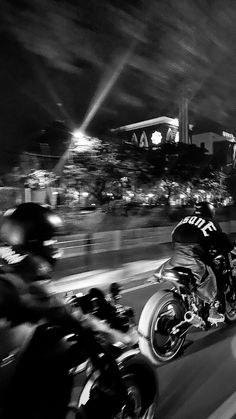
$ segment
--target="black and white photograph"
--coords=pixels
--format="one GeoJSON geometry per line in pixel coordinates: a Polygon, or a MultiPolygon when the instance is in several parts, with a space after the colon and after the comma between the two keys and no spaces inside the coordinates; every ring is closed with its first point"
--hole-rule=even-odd
{"type": "Polygon", "coordinates": [[[0,419],[236,419],[236,0],[0,0],[0,419]]]}

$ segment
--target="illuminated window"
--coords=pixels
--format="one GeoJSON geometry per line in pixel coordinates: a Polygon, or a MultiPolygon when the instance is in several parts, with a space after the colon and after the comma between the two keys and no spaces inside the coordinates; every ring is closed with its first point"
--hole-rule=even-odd
{"type": "Polygon", "coordinates": [[[162,136],[161,132],[155,131],[154,131],[151,137],[152,144],[157,145],[161,143],[162,141],[162,136]]]}

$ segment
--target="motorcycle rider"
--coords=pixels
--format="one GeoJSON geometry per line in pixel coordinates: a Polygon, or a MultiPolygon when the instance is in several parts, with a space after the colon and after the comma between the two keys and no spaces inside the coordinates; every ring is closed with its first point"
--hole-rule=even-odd
{"type": "Polygon", "coordinates": [[[219,224],[214,220],[215,214],[214,204],[206,201],[196,203],[193,215],[184,217],[177,225],[172,232],[173,256],[163,265],[163,270],[182,266],[191,270],[196,280],[197,292],[202,299],[210,304],[210,308],[209,312],[208,321],[216,324],[224,321],[224,315],[218,312],[219,302],[217,299],[217,286],[216,277],[211,266],[211,262],[210,249],[213,247],[220,252],[230,252],[235,247],[227,235],[222,230],[219,224]]]}
{"type": "MultiPolygon", "coordinates": [[[[83,338],[80,348],[82,358],[87,358],[94,346],[91,342],[91,332],[81,324],[80,318],[76,317],[58,297],[50,293],[46,285],[51,278],[59,253],[55,239],[63,224],[61,218],[48,207],[29,202],[21,204],[17,207],[6,212],[0,227],[0,237],[4,245],[0,249],[0,329],[5,320],[5,327],[13,328],[17,325],[27,322],[34,324],[43,323],[44,319],[70,333],[79,332],[83,338]]],[[[70,396],[65,389],[68,383],[68,367],[59,374],[58,362],[60,358],[58,354],[47,357],[47,342],[42,342],[41,349],[36,348],[36,353],[42,355],[41,361],[36,357],[24,355],[19,364],[8,403],[2,417],[9,419],[20,417],[27,419],[36,417],[40,419],[61,419],[65,417],[67,406],[70,396]],[[40,414],[39,406],[41,402],[47,408],[40,414]],[[35,417],[35,408],[37,413],[35,417]]],[[[117,398],[112,392],[108,395],[102,389],[99,394],[94,391],[87,403],[75,413],[76,419],[83,418],[90,419],[96,417],[110,418],[114,410],[121,408],[117,398]]]]}

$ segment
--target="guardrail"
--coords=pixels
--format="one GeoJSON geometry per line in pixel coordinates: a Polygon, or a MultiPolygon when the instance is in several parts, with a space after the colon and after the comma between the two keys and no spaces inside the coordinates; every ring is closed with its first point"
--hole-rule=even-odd
{"type": "MultiPolygon", "coordinates": [[[[126,249],[146,247],[159,244],[170,243],[173,226],[168,226],[164,227],[145,228],[126,230],[119,230],[102,232],[78,234],[65,236],[59,238],[59,246],[63,251],[62,259],[63,258],[86,255],[90,253],[93,254],[111,251],[117,251],[126,249]]],[[[236,220],[229,221],[220,223],[223,230],[227,233],[236,233],[236,220]]]]}

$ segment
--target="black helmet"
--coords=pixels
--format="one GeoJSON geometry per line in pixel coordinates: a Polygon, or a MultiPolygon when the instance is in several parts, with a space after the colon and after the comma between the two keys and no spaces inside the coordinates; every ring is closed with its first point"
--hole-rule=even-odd
{"type": "Polygon", "coordinates": [[[195,206],[195,209],[194,214],[197,215],[208,218],[214,219],[215,213],[215,208],[213,203],[205,201],[194,204],[196,205],[195,206]]]}
{"type": "MultiPolygon", "coordinates": [[[[0,239],[13,250],[17,250],[17,254],[24,255],[32,254],[47,261],[52,265],[54,264],[55,260],[59,255],[58,249],[55,245],[56,241],[54,239],[55,235],[57,235],[63,224],[61,218],[56,214],[47,206],[42,205],[30,202],[21,204],[15,208],[7,210],[4,214],[0,229],[0,239]]],[[[14,264],[14,257],[12,257],[13,262],[9,262],[14,264]]],[[[8,253],[3,251],[4,256],[8,253]]],[[[0,257],[4,258],[0,253],[0,257]]]]}

